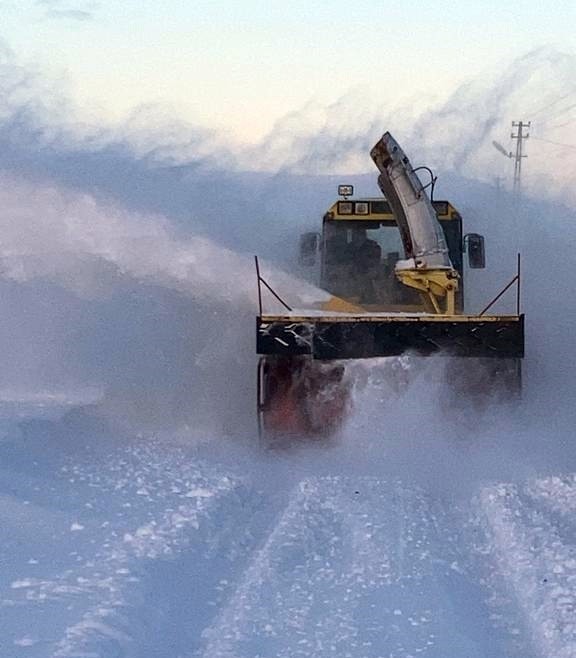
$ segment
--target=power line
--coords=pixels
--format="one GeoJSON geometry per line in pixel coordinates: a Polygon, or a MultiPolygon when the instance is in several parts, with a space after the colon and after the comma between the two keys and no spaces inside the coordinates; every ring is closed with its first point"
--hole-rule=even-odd
{"type": "Polygon", "coordinates": [[[535,137],[533,135],[533,139],[558,146],[562,147],[576,150],[576,145],[560,143],[555,141],[549,140],[543,138],[535,137]]]}
{"type": "Polygon", "coordinates": [[[550,130],[564,127],[576,122],[576,118],[567,121],[561,124],[557,124],[552,126],[547,126],[548,130],[550,130]]]}
{"type": "Polygon", "coordinates": [[[558,112],[554,113],[553,112],[551,116],[545,117],[548,119],[555,119],[559,118],[565,114],[567,112],[575,108],[576,108],[576,104],[572,104],[565,108],[564,108],[558,112]]]}
{"type": "Polygon", "coordinates": [[[531,113],[532,116],[534,116],[549,109],[558,103],[576,93],[576,89],[574,89],[563,96],[556,99],[550,103],[531,113]]]}

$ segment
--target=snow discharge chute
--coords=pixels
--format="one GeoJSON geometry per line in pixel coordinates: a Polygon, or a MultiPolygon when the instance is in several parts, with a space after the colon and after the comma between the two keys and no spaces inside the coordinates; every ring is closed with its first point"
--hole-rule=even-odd
{"type": "Polygon", "coordinates": [[[372,149],[370,154],[380,173],[378,183],[394,214],[401,234],[407,260],[412,259],[415,267],[433,269],[453,269],[443,231],[434,208],[421,183],[404,152],[393,137],[387,131],[372,149]]]}

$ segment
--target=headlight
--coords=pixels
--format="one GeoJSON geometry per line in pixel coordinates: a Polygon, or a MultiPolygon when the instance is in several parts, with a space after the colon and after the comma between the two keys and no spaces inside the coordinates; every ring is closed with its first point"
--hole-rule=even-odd
{"type": "Polygon", "coordinates": [[[353,185],[339,185],[338,188],[338,195],[346,198],[350,196],[353,196],[354,190],[354,189],[353,185]]]}

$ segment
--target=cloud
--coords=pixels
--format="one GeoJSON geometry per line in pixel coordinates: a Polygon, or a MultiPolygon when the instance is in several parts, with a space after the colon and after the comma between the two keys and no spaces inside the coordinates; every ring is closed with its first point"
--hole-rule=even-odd
{"type": "Polygon", "coordinates": [[[416,99],[399,106],[392,95],[386,106],[372,101],[363,89],[354,90],[326,106],[310,104],[283,117],[265,139],[240,155],[240,161],[249,167],[254,163],[304,174],[367,172],[372,170],[372,163],[367,155],[372,145],[385,130],[390,130],[412,156],[414,164],[428,164],[440,172],[456,171],[463,175],[493,182],[495,176],[511,181],[512,162],[499,155],[492,146],[492,140],[502,142],[513,150],[513,144],[508,142],[512,120],[532,121],[531,138],[528,142],[523,170],[526,193],[551,198],[561,198],[576,206],[576,190],[573,173],[576,163],[576,109],[573,83],[576,72],[576,56],[560,52],[550,46],[534,50],[501,67],[499,73],[475,78],[457,87],[445,101],[433,103],[416,99]]]}
{"type": "Polygon", "coordinates": [[[324,211],[321,190],[327,199],[337,183],[326,176],[314,189],[299,175],[278,173],[274,169],[262,172],[244,172],[238,162],[240,149],[212,131],[172,120],[169,113],[158,106],[138,108],[124,121],[114,126],[88,125],[76,120],[73,105],[67,100],[65,92],[39,72],[20,66],[10,52],[0,52],[0,170],[30,180],[49,181],[57,185],[89,194],[98,199],[115,202],[135,212],[161,214],[169,219],[173,229],[183,236],[204,235],[238,251],[286,261],[292,257],[294,251],[284,246],[292,233],[310,225],[324,211]]]}
{"type": "Polygon", "coordinates": [[[45,17],[53,19],[66,19],[73,20],[81,22],[89,21],[94,18],[94,13],[88,11],[76,9],[60,10],[54,9],[46,12],[45,17]]]}
{"type": "Polygon", "coordinates": [[[100,4],[92,0],[78,0],[75,2],[71,0],[37,0],[36,4],[41,7],[45,8],[45,18],[59,20],[68,20],[80,22],[87,22],[95,19],[95,13],[100,4]]]}

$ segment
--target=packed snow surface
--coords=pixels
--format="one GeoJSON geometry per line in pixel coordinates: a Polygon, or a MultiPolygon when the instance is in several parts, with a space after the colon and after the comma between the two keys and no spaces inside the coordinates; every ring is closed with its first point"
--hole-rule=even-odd
{"type": "Polygon", "coordinates": [[[500,658],[504,656],[563,658],[576,655],[576,476],[525,477],[521,482],[485,482],[461,495],[393,474],[340,468],[330,447],[274,454],[253,446],[173,441],[158,436],[95,438],[77,425],[68,426],[62,401],[28,401],[4,404],[0,504],[3,532],[0,547],[0,655],[12,658],[115,658],[235,658],[300,657],[401,658],[461,656],[468,658],[500,658]]]}

